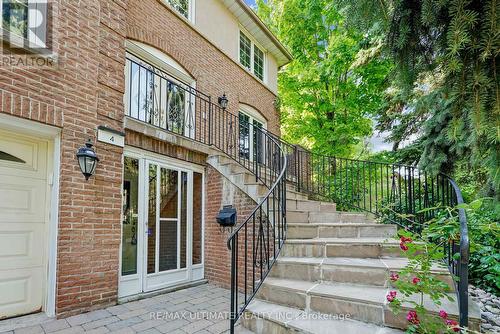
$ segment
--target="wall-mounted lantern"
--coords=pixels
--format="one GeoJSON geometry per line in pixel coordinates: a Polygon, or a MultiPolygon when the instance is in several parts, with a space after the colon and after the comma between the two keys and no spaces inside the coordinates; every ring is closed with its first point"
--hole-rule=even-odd
{"type": "Polygon", "coordinates": [[[94,174],[96,169],[97,163],[99,159],[94,151],[92,141],[89,139],[85,145],[85,147],[80,147],[76,155],[80,169],[87,180],[94,174]]]}
{"type": "Polygon", "coordinates": [[[227,108],[228,103],[228,99],[225,93],[222,96],[218,97],[218,102],[221,108],[224,110],[227,108]]]}

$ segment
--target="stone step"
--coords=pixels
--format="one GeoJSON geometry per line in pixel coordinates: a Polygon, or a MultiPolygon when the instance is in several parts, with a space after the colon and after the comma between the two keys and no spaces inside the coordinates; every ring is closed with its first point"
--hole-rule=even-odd
{"type": "Polygon", "coordinates": [[[287,239],[282,251],[282,256],[297,257],[341,257],[364,258],[377,258],[385,256],[399,256],[403,255],[399,247],[399,242],[393,238],[373,237],[365,237],[363,238],[327,238],[305,239],[287,239]]]}
{"type": "MultiPolygon", "coordinates": [[[[281,305],[325,314],[350,314],[352,319],[379,325],[405,329],[409,322],[405,319],[407,311],[411,309],[411,304],[403,304],[403,311],[396,316],[392,313],[387,304],[386,296],[391,288],[367,285],[360,285],[341,283],[320,283],[268,277],[264,282],[258,293],[258,298],[281,305]]],[[[437,314],[440,309],[445,309],[452,318],[458,318],[458,304],[445,299],[441,300],[441,305],[437,306],[430,300],[424,299],[424,306],[431,312],[437,314]]],[[[479,308],[471,300],[469,314],[473,324],[480,322],[479,308]]],[[[450,293],[451,298],[456,298],[455,293],[450,293]]],[[[416,302],[421,296],[413,296],[416,302]]]]}
{"type": "Polygon", "coordinates": [[[298,192],[287,189],[287,199],[294,200],[308,200],[308,195],[303,193],[298,192]]]}
{"type": "Polygon", "coordinates": [[[403,333],[399,330],[382,327],[353,320],[338,315],[336,316],[327,315],[279,305],[261,300],[257,299],[249,304],[241,320],[244,327],[258,334],[279,333],[300,333],[323,334],[397,334],[403,333]]]}
{"type": "Polygon", "coordinates": [[[249,184],[245,185],[247,192],[248,195],[252,198],[264,197],[267,193],[269,190],[266,186],[259,184],[249,184]]]}
{"type": "Polygon", "coordinates": [[[307,211],[312,212],[310,211],[323,212],[336,212],[336,204],[334,203],[317,201],[309,200],[305,200],[287,199],[287,211],[307,211]]]}
{"type": "Polygon", "coordinates": [[[346,238],[363,237],[383,237],[388,238],[396,236],[397,232],[397,226],[390,224],[353,223],[287,223],[287,234],[288,238],[295,239],[328,238],[332,237],[339,238],[348,237],[346,238]]]}
{"type": "MultiPolygon", "coordinates": [[[[287,200],[307,200],[307,196],[303,194],[300,194],[287,192],[286,197],[287,200]]],[[[265,196],[262,196],[257,199],[259,200],[263,200],[261,199],[265,196]]],[[[289,211],[292,212],[294,211],[289,211]]]]}
{"type": "Polygon", "coordinates": [[[287,215],[287,221],[291,223],[375,223],[375,218],[373,215],[365,213],[349,212],[343,212],[339,211],[333,212],[324,212],[294,211],[290,211],[287,215]]]}
{"type": "MultiPolygon", "coordinates": [[[[249,169],[255,169],[255,162],[250,160],[240,159],[240,160],[221,155],[220,155],[215,158],[221,166],[229,166],[235,164],[239,166],[244,166],[246,171],[249,169]]],[[[276,172],[271,170],[263,165],[260,165],[257,171],[262,178],[276,177],[276,172]]],[[[252,173],[250,173],[254,178],[255,180],[255,175],[252,173]]]]}
{"type": "MultiPolygon", "coordinates": [[[[389,278],[390,274],[398,272],[407,265],[408,261],[406,258],[350,258],[344,257],[322,258],[302,258],[279,256],[270,273],[270,277],[283,278],[291,278],[305,281],[332,282],[372,285],[386,287],[390,287],[390,282],[389,278]]],[[[454,290],[453,279],[446,267],[435,264],[432,269],[433,273],[437,274],[438,278],[447,283],[450,288],[450,292],[454,290]]]]}
{"type": "Polygon", "coordinates": [[[241,173],[236,173],[228,176],[229,179],[235,183],[243,184],[247,185],[254,184],[261,184],[261,182],[257,180],[256,179],[255,175],[254,175],[249,172],[243,172],[241,173]]]}

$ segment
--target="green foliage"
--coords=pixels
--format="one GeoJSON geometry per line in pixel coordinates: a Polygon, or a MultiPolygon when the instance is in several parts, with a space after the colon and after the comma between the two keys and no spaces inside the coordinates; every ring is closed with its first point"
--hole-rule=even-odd
{"type": "MultiPolygon", "coordinates": [[[[473,201],[469,204],[463,204],[459,206],[466,211],[468,229],[468,233],[470,244],[469,277],[470,283],[492,293],[500,294],[500,204],[492,198],[484,198],[473,201]]],[[[425,230],[428,236],[435,238],[459,240],[459,224],[456,209],[447,208],[443,208],[443,212],[449,212],[446,216],[442,215],[433,221],[425,230]]]]}
{"type": "Polygon", "coordinates": [[[353,29],[370,29],[382,32],[386,35],[383,55],[392,59],[395,64],[392,74],[392,87],[386,91],[386,106],[382,109],[377,119],[380,130],[390,131],[389,139],[395,143],[394,150],[401,149],[398,144],[416,137],[420,139],[410,148],[421,152],[417,157],[410,154],[420,166],[428,171],[457,172],[457,168],[466,164],[475,174],[471,177],[479,184],[471,191],[483,195],[500,196],[500,98],[497,62],[500,50],[500,30],[498,26],[498,11],[500,4],[499,0],[430,0],[408,1],[400,0],[378,1],[365,0],[353,1],[344,0],[341,4],[347,14],[348,26],[353,29]]]}
{"type": "Polygon", "coordinates": [[[279,77],[279,93],[281,97],[282,131],[285,138],[319,153],[347,157],[353,155],[357,148],[372,131],[372,117],[384,103],[384,91],[387,85],[386,77],[391,67],[389,62],[380,57],[382,42],[376,35],[369,33],[363,34],[356,30],[346,27],[343,16],[330,0],[270,0],[266,2],[257,1],[259,16],[266,22],[293,54],[294,60],[281,70],[279,77]]]}
{"type": "MultiPolygon", "coordinates": [[[[469,270],[469,282],[474,285],[498,295],[500,294],[500,203],[494,199],[490,198],[483,198],[474,201],[469,204],[461,204],[459,207],[464,209],[466,213],[470,247],[469,270]]],[[[425,208],[418,213],[422,214],[432,211],[437,212],[436,217],[426,222],[422,225],[421,232],[422,239],[426,241],[441,245],[449,240],[454,240],[458,241],[460,238],[460,224],[458,218],[458,207],[454,208],[446,207],[425,208]]],[[[390,217],[396,212],[388,212],[382,211],[383,217],[390,217]]]]}
{"type": "Polygon", "coordinates": [[[500,296],[500,204],[491,199],[481,199],[473,202],[465,206],[468,220],[469,236],[471,243],[471,252],[469,270],[469,276],[472,284],[500,296]]]}

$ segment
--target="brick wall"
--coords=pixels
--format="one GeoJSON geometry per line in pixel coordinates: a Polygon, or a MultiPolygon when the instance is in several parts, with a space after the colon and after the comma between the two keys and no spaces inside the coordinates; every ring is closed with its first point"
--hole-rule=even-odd
{"type": "Polygon", "coordinates": [[[206,196],[209,200],[206,201],[205,217],[205,277],[211,282],[226,288],[230,288],[230,265],[231,263],[230,252],[227,248],[227,239],[231,232],[228,228],[221,230],[215,218],[222,206],[232,204],[237,209],[237,224],[240,224],[251,212],[255,208],[256,204],[251,198],[232,184],[222,175],[212,167],[208,166],[206,172],[206,196]]]}
{"type": "MultiPolygon", "coordinates": [[[[123,130],[124,108],[123,104],[125,53],[125,39],[129,38],[154,46],[172,57],[188,70],[196,80],[198,89],[209,94],[215,99],[225,91],[230,101],[229,112],[237,113],[238,102],[248,104],[260,111],[267,119],[270,130],[277,132],[279,118],[273,106],[274,94],[192,29],[158,0],[129,1],[125,0],[99,0],[89,1],[55,0],[54,5],[56,24],[52,41],[59,60],[54,68],[34,69],[0,67],[0,112],[61,128],[61,149],[56,311],[60,318],[114,304],[117,300],[121,230],[122,149],[98,141],[95,147],[100,159],[95,176],[86,182],[75,160],[75,152],[90,137],[95,143],[97,126],[102,125],[118,130],[123,130]]],[[[227,233],[220,233],[214,217],[223,204],[222,193],[229,188],[218,173],[209,168],[207,174],[205,255],[207,278],[227,287],[229,280],[229,254],[225,245],[227,233]]],[[[198,164],[205,164],[206,155],[179,147],[127,130],[126,144],[198,164]]],[[[241,220],[256,204],[239,191],[232,191],[241,220]]]]}
{"type": "Polygon", "coordinates": [[[57,273],[56,313],[61,316],[66,316],[116,303],[117,298],[118,260],[120,237],[120,222],[122,174],[122,149],[100,143],[95,146],[101,160],[95,176],[86,182],[75,160],[75,152],[89,138],[95,139],[95,132],[98,125],[104,125],[121,130],[123,115],[123,78],[125,22],[126,2],[109,0],[85,1],[58,0],[54,4],[56,26],[52,37],[54,49],[58,56],[56,67],[44,69],[35,69],[0,67],[0,112],[62,128],[61,139],[60,192],[57,273]]]}
{"type": "Polygon", "coordinates": [[[255,108],[267,119],[268,129],[275,133],[279,133],[279,116],[273,105],[275,95],[227,56],[222,53],[213,45],[195,31],[189,28],[187,23],[172,12],[170,8],[158,0],[129,1],[127,15],[127,34],[128,38],[156,47],[174,59],[181,65],[195,78],[197,89],[212,96],[212,101],[217,101],[217,97],[225,92],[229,100],[228,111],[237,115],[239,103],[247,104],[255,108]]]}

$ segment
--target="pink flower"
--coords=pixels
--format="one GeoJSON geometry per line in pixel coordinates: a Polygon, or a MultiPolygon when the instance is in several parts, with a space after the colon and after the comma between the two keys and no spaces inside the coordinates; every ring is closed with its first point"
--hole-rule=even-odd
{"type": "Polygon", "coordinates": [[[445,310],[440,310],[439,313],[439,317],[443,318],[441,319],[446,319],[448,316],[447,312],[443,311],[445,310]]]}
{"type": "Polygon", "coordinates": [[[416,285],[417,284],[421,281],[418,277],[414,277],[412,281],[412,283],[416,285]]]}
{"type": "Polygon", "coordinates": [[[394,282],[398,280],[399,280],[399,275],[396,273],[391,273],[390,278],[390,280],[394,282]]]}
{"type": "Polygon", "coordinates": [[[410,311],[409,311],[406,317],[407,321],[413,324],[418,325],[420,321],[419,322],[418,316],[416,312],[417,311],[412,310],[410,311]]]}
{"type": "Polygon", "coordinates": [[[460,331],[460,327],[459,327],[457,322],[453,320],[446,320],[446,323],[450,328],[451,329],[455,332],[459,332],[460,331]]]}
{"type": "Polygon", "coordinates": [[[411,243],[412,241],[412,239],[408,237],[402,236],[400,239],[401,242],[404,243],[406,242],[411,243]]]}
{"type": "Polygon", "coordinates": [[[403,251],[407,251],[408,249],[408,247],[404,242],[400,242],[400,247],[403,251]]]}
{"type": "Polygon", "coordinates": [[[393,302],[397,294],[397,292],[395,291],[390,291],[386,297],[386,298],[389,302],[393,302]]]}

